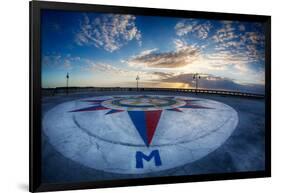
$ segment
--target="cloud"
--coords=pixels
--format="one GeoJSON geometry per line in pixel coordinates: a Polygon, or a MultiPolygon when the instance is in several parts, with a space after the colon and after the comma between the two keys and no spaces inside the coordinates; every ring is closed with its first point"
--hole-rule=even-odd
{"type": "Polygon", "coordinates": [[[245,31],[246,27],[245,29],[245,25],[241,24],[239,26],[239,30],[241,31],[245,31]]]}
{"type": "Polygon", "coordinates": [[[158,50],[157,48],[155,48],[151,49],[145,50],[139,53],[138,56],[140,57],[148,55],[158,50]]]}
{"type": "Polygon", "coordinates": [[[175,51],[165,52],[160,52],[156,50],[158,49],[145,50],[127,60],[127,62],[130,66],[135,67],[140,67],[161,68],[173,68],[182,67],[192,63],[194,61],[198,58],[200,51],[201,50],[197,47],[192,45],[189,45],[185,44],[179,40],[178,40],[174,42],[175,44],[176,49],[175,51]]]}
{"type": "Polygon", "coordinates": [[[264,39],[263,26],[254,23],[223,21],[220,28],[215,32],[211,39],[216,43],[214,49],[217,52],[209,53],[205,57],[209,59],[210,63],[214,63],[221,66],[225,65],[227,67],[231,65],[237,70],[244,72],[256,73],[252,71],[264,71],[264,39]],[[247,28],[244,26],[248,26],[247,28]]]}
{"type": "Polygon", "coordinates": [[[264,42],[264,36],[262,34],[255,32],[246,32],[246,38],[250,39],[248,40],[251,41],[252,44],[256,44],[264,42]]]}
{"type": "MultiPolygon", "coordinates": [[[[260,93],[264,93],[264,85],[258,84],[240,84],[236,82],[231,79],[215,76],[208,74],[203,74],[200,76],[199,83],[199,88],[209,89],[222,90],[228,90],[244,92],[260,93]]],[[[170,77],[161,79],[162,82],[175,83],[184,83],[190,85],[195,85],[195,83],[193,77],[194,74],[178,74],[180,75],[175,75],[170,77]]]]}
{"type": "Polygon", "coordinates": [[[87,61],[88,65],[86,68],[87,71],[90,70],[93,72],[97,72],[97,71],[120,75],[126,75],[131,72],[130,71],[119,68],[109,64],[103,63],[96,63],[89,60],[87,61]]]}
{"type": "Polygon", "coordinates": [[[135,22],[136,17],[132,15],[109,14],[105,14],[99,17],[93,18],[85,14],[84,19],[81,24],[80,30],[76,35],[75,40],[78,45],[89,45],[89,46],[93,45],[96,47],[105,49],[106,51],[113,52],[119,49],[130,41],[135,39],[141,45],[141,34],[140,30],[136,27],[135,22]]]}
{"type": "Polygon", "coordinates": [[[219,43],[221,43],[229,41],[236,41],[240,38],[241,39],[240,34],[235,30],[239,29],[241,31],[245,31],[245,25],[244,25],[240,23],[236,23],[232,21],[226,21],[228,20],[219,22],[219,26],[220,24],[221,26],[222,27],[215,31],[214,35],[211,38],[214,42],[219,43]]]}
{"type": "Polygon", "coordinates": [[[130,77],[134,77],[132,80],[138,75],[141,76],[141,79],[147,79],[156,78],[157,74],[151,73],[153,72],[138,71],[120,68],[121,67],[117,67],[111,64],[98,62],[95,62],[91,60],[86,60],[87,65],[85,66],[84,70],[94,72],[103,72],[109,74],[116,75],[114,76],[130,77]]]}
{"type": "Polygon", "coordinates": [[[158,79],[165,79],[173,77],[175,74],[176,73],[168,72],[152,72],[152,74],[157,76],[158,79]]]}
{"type": "Polygon", "coordinates": [[[152,80],[161,80],[170,78],[176,75],[176,73],[172,72],[159,72],[155,71],[157,72],[151,72],[151,75],[152,73],[154,79],[152,80]]]}
{"type": "MultiPolygon", "coordinates": [[[[203,72],[209,73],[213,73],[221,75],[224,74],[230,77],[234,78],[240,82],[254,82],[260,84],[264,84],[265,79],[264,78],[264,65],[253,62],[254,60],[251,55],[244,54],[248,52],[244,51],[240,52],[242,53],[231,53],[231,51],[220,51],[216,53],[211,53],[204,56],[204,60],[207,61],[206,70],[203,69],[203,72]]],[[[199,72],[202,71],[200,68],[199,72]]]]}
{"type": "Polygon", "coordinates": [[[193,34],[200,39],[206,39],[212,26],[210,22],[209,21],[205,21],[200,23],[200,20],[190,19],[185,19],[178,22],[175,27],[176,33],[179,36],[184,36],[188,34],[193,34]]]}
{"type": "Polygon", "coordinates": [[[49,55],[43,55],[42,60],[42,66],[45,67],[50,67],[54,69],[60,69],[69,70],[73,69],[73,67],[82,59],[79,57],[74,57],[69,54],[65,55],[57,54],[51,54],[49,55]]]}

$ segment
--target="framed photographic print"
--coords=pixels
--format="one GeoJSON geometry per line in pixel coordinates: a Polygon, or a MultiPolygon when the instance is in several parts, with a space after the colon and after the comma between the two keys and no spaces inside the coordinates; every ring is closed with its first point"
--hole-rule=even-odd
{"type": "Polygon", "coordinates": [[[156,184],[264,177],[271,176],[271,140],[270,110],[271,83],[270,75],[271,53],[270,16],[218,13],[162,9],[32,1],[30,5],[30,192],[156,184]]]}

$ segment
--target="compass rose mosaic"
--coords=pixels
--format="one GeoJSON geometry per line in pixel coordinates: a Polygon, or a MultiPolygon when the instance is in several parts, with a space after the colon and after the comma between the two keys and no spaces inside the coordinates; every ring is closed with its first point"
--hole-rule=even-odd
{"type": "Polygon", "coordinates": [[[70,112],[96,111],[103,110],[108,110],[105,115],[127,111],[135,127],[138,131],[144,142],[148,147],[151,142],[156,128],[160,119],[162,111],[165,110],[180,112],[182,112],[181,108],[205,109],[209,109],[209,107],[200,106],[195,103],[197,100],[188,99],[184,99],[180,100],[173,97],[144,96],[130,96],[128,97],[114,97],[110,100],[86,100],[84,101],[90,103],[90,106],[85,108],[74,110],[70,112]]]}
{"type": "Polygon", "coordinates": [[[88,167],[99,170],[116,173],[145,173],[161,171],[196,161],[210,153],[221,145],[231,134],[238,123],[238,119],[237,112],[229,106],[220,102],[205,99],[179,96],[145,95],[124,95],[120,96],[109,96],[95,97],[67,102],[60,104],[49,111],[45,116],[43,122],[43,128],[44,132],[49,138],[54,147],[66,157],[88,167]],[[60,117],[59,121],[56,117],[60,117]]]}

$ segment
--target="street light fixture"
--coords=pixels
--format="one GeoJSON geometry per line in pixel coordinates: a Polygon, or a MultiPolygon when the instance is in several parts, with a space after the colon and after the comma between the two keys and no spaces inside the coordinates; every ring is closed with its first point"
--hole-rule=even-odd
{"type": "Polygon", "coordinates": [[[137,92],[138,90],[138,82],[140,78],[138,74],[136,78],[137,84],[137,92]]]}
{"type": "Polygon", "coordinates": [[[68,96],[68,91],[69,77],[69,73],[67,71],[66,80],[66,92],[68,96]]]}
{"type": "Polygon", "coordinates": [[[200,77],[199,73],[195,73],[193,76],[193,78],[195,81],[196,86],[194,87],[196,88],[195,91],[195,92],[197,96],[198,88],[198,80],[202,77],[200,77]]]}

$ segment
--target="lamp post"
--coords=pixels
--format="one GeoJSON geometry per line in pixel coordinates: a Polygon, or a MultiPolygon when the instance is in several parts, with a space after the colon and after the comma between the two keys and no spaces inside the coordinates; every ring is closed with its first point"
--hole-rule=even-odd
{"type": "Polygon", "coordinates": [[[140,78],[138,74],[136,78],[137,84],[137,92],[138,90],[138,82],[140,78]]]}
{"type": "Polygon", "coordinates": [[[68,96],[68,91],[69,77],[69,73],[67,71],[66,80],[66,92],[68,96]]]}
{"type": "Polygon", "coordinates": [[[201,77],[200,76],[198,73],[196,73],[193,75],[193,79],[195,80],[195,87],[196,89],[195,92],[197,96],[198,86],[198,81],[201,77]]]}

